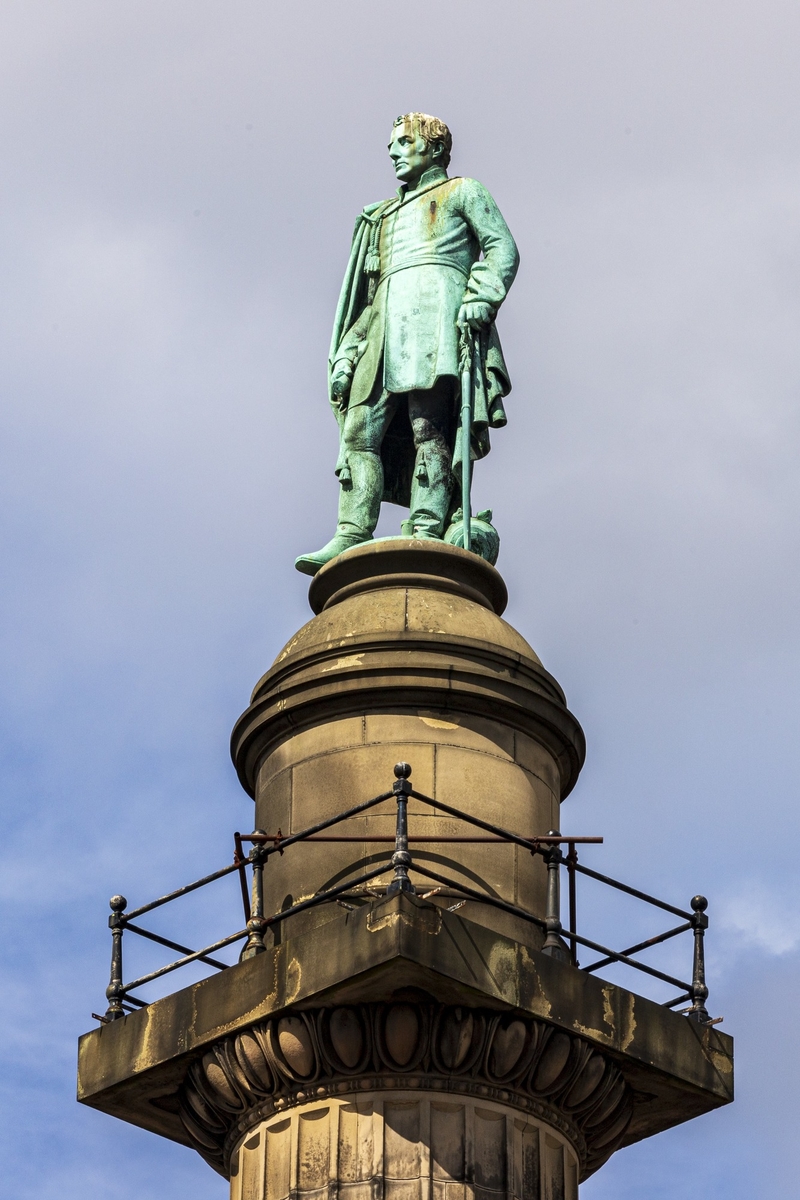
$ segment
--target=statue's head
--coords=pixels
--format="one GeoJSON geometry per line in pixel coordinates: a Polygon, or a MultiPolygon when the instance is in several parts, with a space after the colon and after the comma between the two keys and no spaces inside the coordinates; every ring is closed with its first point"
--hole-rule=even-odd
{"type": "Polygon", "coordinates": [[[423,173],[435,165],[446,169],[449,164],[452,146],[452,136],[447,126],[437,118],[426,114],[414,112],[397,117],[393,125],[389,151],[398,180],[413,186],[423,173]]]}

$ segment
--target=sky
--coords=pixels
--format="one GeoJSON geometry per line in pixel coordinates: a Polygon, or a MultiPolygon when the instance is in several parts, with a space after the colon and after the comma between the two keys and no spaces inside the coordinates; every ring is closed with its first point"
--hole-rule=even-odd
{"type": "MultiPolygon", "coordinates": [[[[798,560],[800,317],[800,10],[793,0],[542,0],[362,2],[6,0],[0,12],[2,187],[0,322],[0,770],[3,813],[0,971],[2,1194],[18,1200],[155,1200],[171,1195],[223,1200],[227,1186],[192,1152],[74,1103],[76,1039],[105,1007],[108,896],[121,890],[135,905],[230,861],[232,830],[250,828],[253,813],[229,763],[228,736],[255,682],[308,614],[307,583],[292,561],[331,536],[336,500],[336,431],[324,390],[330,326],[356,214],[395,189],[386,147],[393,117],[412,108],[441,116],[454,133],[452,173],[477,177],[492,191],[519,244],[522,267],[498,323],[514,387],[491,455],[476,472],[475,505],[494,509],[511,620],[559,680],[588,737],[587,765],[561,816],[564,831],[605,836],[586,863],[682,905],[698,890],[709,897],[709,1007],[737,1042],[737,1103],[619,1153],[582,1188],[582,1200],[760,1200],[795,1193],[799,1162],[795,1002],[800,982],[797,783],[800,564],[798,560]]],[[[171,936],[212,940],[236,927],[235,887],[177,913],[171,936]]],[[[586,922],[619,946],[662,924],[586,891],[586,922]]],[[[688,944],[651,961],[688,970],[688,944]]],[[[400,509],[388,510],[379,532],[399,532],[400,509]]]]}

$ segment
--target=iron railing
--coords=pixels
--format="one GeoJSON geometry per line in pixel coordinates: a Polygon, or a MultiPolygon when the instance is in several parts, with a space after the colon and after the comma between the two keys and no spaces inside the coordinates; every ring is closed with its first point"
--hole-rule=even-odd
{"type": "Polygon", "coordinates": [[[716,1024],[721,1018],[711,1019],[706,1006],[708,994],[705,976],[704,937],[708,924],[706,897],[693,896],[689,912],[587,867],[578,861],[577,845],[603,843],[600,837],[563,836],[556,829],[543,836],[524,837],[417,791],[410,783],[411,766],[403,762],[394,766],[395,780],[392,789],[292,835],[269,834],[259,829],[248,835],[234,834],[234,862],[190,884],[126,913],[127,899],[119,894],[111,897],[109,924],[112,936],[111,968],[106,1015],[91,1014],[105,1024],[149,1004],[132,993],[190,963],[201,963],[222,971],[230,966],[211,955],[246,938],[239,961],[266,951],[265,934],[292,916],[333,901],[352,909],[357,903],[400,892],[416,893],[409,871],[435,885],[422,895],[426,898],[439,894],[456,902],[448,907],[453,911],[470,901],[488,905],[539,927],[546,934],[542,952],[589,974],[620,963],[680,990],[678,996],[663,1003],[668,1009],[690,1000],[684,1014],[702,1024],[716,1024]],[[546,909],[544,919],[485,890],[479,890],[434,871],[413,859],[408,843],[510,843],[544,859],[547,869],[546,909]],[[310,842],[393,843],[393,854],[377,866],[270,915],[264,913],[263,871],[271,856],[284,854],[293,844],[310,842]],[[239,877],[246,927],[196,951],[133,923],[145,914],[235,872],[239,877]],[[681,924],[619,952],[577,933],[577,877],[579,873],[679,918],[681,924]],[[122,944],[126,930],[179,953],[181,957],[130,982],[124,983],[122,944]],[[692,981],[681,980],[633,956],[691,930],[693,937],[692,981]],[[409,797],[482,831],[484,836],[410,835],[408,827],[409,797]],[[395,837],[327,834],[326,830],[390,800],[396,801],[395,837]],[[568,888],[568,928],[561,925],[561,868],[566,868],[568,888]],[[601,955],[588,965],[580,966],[576,949],[580,946],[601,955]],[[369,886],[390,868],[393,876],[382,893],[369,886]],[[250,865],[252,878],[248,888],[246,868],[250,865]],[[250,853],[245,855],[243,842],[251,843],[250,853]]]}

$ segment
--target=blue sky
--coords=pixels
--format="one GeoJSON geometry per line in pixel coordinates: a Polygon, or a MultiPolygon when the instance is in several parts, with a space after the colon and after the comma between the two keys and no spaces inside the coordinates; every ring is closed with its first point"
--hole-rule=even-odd
{"type": "MultiPolygon", "coordinates": [[[[293,558],[329,537],[336,497],[336,431],[325,400],[325,361],[333,312],[355,214],[394,189],[385,147],[394,115],[413,108],[441,115],[454,131],[453,173],[477,176],[493,192],[519,243],[523,267],[498,323],[513,381],[508,426],[476,478],[476,504],[494,508],[512,620],[559,679],[588,736],[587,768],[563,812],[563,829],[606,836],[587,862],[682,904],[698,890],[709,896],[711,1007],[737,1039],[737,1104],[619,1154],[582,1191],[585,1200],[757,1199],[792,1194],[798,1170],[795,1007],[800,965],[796,759],[800,649],[798,622],[800,139],[797,5],[789,2],[517,2],[297,4],[6,0],[0,17],[3,171],[0,405],[3,574],[0,691],[2,838],[2,1194],[21,1200],[223,1198],[227,1187],[192,1153],[74,1104],[75,1041],[102,1005],[108,966],[107,897],[118,890],[135,904],[228,861],[231,831],[252,822],[228,758],[228,734],[254,683],[309,611],[293,558]]],[[[236,895],[186,909],[178,939],[233,928],[236,895]]],[[[626,941],[621,910],[596,911],[597,929],[626,941]]],[[[388,511],[380,530],[395,533],[400,512],[388,511]]]]}

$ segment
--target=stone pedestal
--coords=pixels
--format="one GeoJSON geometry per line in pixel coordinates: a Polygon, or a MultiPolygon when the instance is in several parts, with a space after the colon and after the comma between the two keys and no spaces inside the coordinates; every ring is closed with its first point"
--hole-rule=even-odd
{"type": "MultiPolygon", "coordinates": [[[[559,686],[524,639],[500,617],[508,598],[499,572],[473,554],[441,543],[393,539],[360,546],[324,567],[311,584],[310,599],[318,614],[293,637],[255,688],[250,706],[233,729],[232,752],[241,783],[256,800],[256,825],[269,833],[293,834],[387,789],[395,762],[412,764],[416,790],[529,838],[559,827],[559,804],[574,785],[584,757],[584,738],[559,686]]],[[[541,917],[544,913],[545,868],[542,860],[513,845],[435,843],[437,838],[478,832],[412,799],[409,808],[410,831],[435,840],[413,846],[415,860],[470,886],[477,885],[541,917]]],[[[395,814],[391,805],[338,826],[335,832],[362,840],[349,844],[308,844],[270,862],[265,874],[266,912],[275,911],[387,859],[388,849],[370,838],[394,836],[395,814]]],[[[543,939],[536,927],[479,905],[474,918],[539,945],[543,939]]],[[[290,935],[332,915],[329,907],[293,918],[284,931],[290,935]]],[[[370,884],[378,890],[388,882],[388,876],[370,884]]]]}

